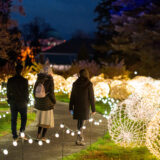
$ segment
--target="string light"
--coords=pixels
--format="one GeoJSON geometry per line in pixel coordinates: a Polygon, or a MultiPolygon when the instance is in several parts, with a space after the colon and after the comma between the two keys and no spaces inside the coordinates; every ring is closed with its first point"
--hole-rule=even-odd
{"type": "Polygon", "coordinates": [[[13,141],[13,146],[17,147],[16,146],[18,145],[17,141],[13,141]]]}
{"type": "Polygon", "coordinates": [[[23,132],[21,132],[20,135],[23,139],[25,137],[25,133],[23,132]]]}
{"type": "Polygon", "coordinates": [[[4,155],[8,155],[8,150],[6,149],[4,149],[3,152],[4,155]]]}
{"type": "Polygon", "coordinates": [[[64,128],[64,124],[60,124],[60,128],[64,128]]]}
{"type": "Polygon", "coordinates": [[[56,138],[59,138],[59,134],[57,132],[55,135],[56,138]]]}
{"type": "Polygon", "coordinates": [[[32,144],[33,143],[33,139],[30,138],[28,141],[29,144],[32,144]]]}
{"type": "Polygon", "coordinates": [[[71,136],[74,136],[76,134],[73,132],[71,132],[71,136]]]}
{"type": "Polygon", "coordinates": [[[43,145],[43,143],[40,139],[40,141],[38,141],[38,145],[41,146],[43,145]]]}
{"type": "Polygon", "coordinates": [[[67,134],[70,134],[70,130],[68,128],[66,131],[67,134]]]}
{"type": "Polygon", "coordinates": [[[50,139],[47,139],[46,142],[48,145],[50,143],[50,139]]]}

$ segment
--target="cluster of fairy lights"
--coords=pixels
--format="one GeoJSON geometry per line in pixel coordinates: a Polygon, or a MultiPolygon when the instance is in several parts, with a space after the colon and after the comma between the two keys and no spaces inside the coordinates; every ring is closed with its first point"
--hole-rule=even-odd
{"type": "MultiPolygon", "coordinates": [[[[54,135],[51,135],[51,137],[45,140],[45,143],[50,144],[51,142],[52,137],[54,137],[58,139],[59,137],[60,139],[60,135],[59,131],[61,130],[68,135],[71,135],[72,137],[76,135],[80,135],[81,133],[81,131],[77,130],[75,131],[71,129],[66,125],[64,124],[60,124],[59,128],[55,133],[54,135]]],[[[33,144],[35,139],[33,138],[29,135],[25,135],[25,133],[23,132],[21,132],[20,136],[22,139],[22,141],[25,136],[29,137],[28,139],[28,143],[31,144],[33,144]]],[[[89,123],[93,123],[95,126],[99,126],[102,122],[102,119],[96,120],[95,120],[92,118],[91,117],[88,121],[89,123]]],[[[2,149],[4,155],[8,155],[9,151],[5,148],[6,149],[2,149]]],[[[15,147],[19,146],[18,145],[18,141],[13,141],[12,144],[15,147]]],[[[38,145],[41,146],[42,146],[44,142],[42,140],[38,140],[38,145]]],[[[85,125],[82,128],[84,131],[87,127],[85,125]]]]}
{"type": "MultiPolygon", "coordinates": [[[[147,146],[151,152],[157,156],[160,151],[156,148],[154,144],[151,145],[152,137],[147,135],[152,132],[148,128],[158,127],[159,123],[156,126],[150,127],[152,123],[153,124],[151,120],[154,116],[159,108],[160,102],[159,98],[160,94],[160,80],[155,80],[149,77],[142,77],[138,76],[131,80],[117,80],[119,81],[114,80],[108,81],[100,76],[93,77],[91,80],[93,84],[95,92],[95,97],[96,101],[104,103],[109,105],[110,111],[106,110],[103,116],[104,118],[108,119],[108,126],[109,132],[114,142],[123,146],[140,146],[144,144],[147,136],[147,146]],[[126,84],[122,88],[117,88],[117,92],[120,89],[125,89],[131,95],[119,104],[119,101],[109,97],[110,92],[112,92],[112,86],[113,82],[122,84],[120,83],[126,84]]],[[[73,82],[78,78],[76,77],[70,77],[67,79],[65,79],[61,76],[53,74],[55,85],[55,93],[61,93],[69,95],[70,94],[73,82]]],[[[34,106],[33,90],[33,86],[35,82],[35,76],[31,76],[30,83],[30,101],[28,106],[34,106]]],[[[6,88],[0,86],[0,93],[2,96],[1,101],[6,101],[5,94],[6,96],[6,88]]],[[[73,132],[70,128],[65,132],[74,136],[76,132],[73,132]]],[[[59,132],[54,135],[57,138],[59,138],[59,132]]],[[[123,96],[122,95],[117,99],[121,99],[121,98],[126,96],[127,94],[123,96]]],[[[98,125],[99,122],[96,122],[93,124],[98,125]]],[[[119,85],[114,86],[114,90],[116,86],[118,87],[119,85]]],[[[38,143],[43,144],[43,141],[38,143]]],[[[31,138],[29,143],[32,142],[31,138]]],[[[159,140],[155,143],[158,143],[160,140],[159,140]]],[[[155,137],[157,136],[152,136],[155,137]]]]}

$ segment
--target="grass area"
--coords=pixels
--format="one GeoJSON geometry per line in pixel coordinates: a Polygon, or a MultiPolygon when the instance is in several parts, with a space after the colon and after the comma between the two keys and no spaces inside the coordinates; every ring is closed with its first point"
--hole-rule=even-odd
{"type": "Polygon", "coordinates": [[[115,144],[111,139],[108,133],[104,136],[104,137],[99,139],[96,143],[93,144],[85,150],[82,150],[81,152],[73,154],[64,158],[64,160],[157,160],[147,149],[146,147],[134,148],[127,148],[121,147],[115,144]]]}
{"type": "Polygon", "coordinates": [[[9,109],[9,107],[7,103],[5,102],[0,102],[0,111],[8,111],[9,109]]]}
{"type": "MultiPolygon", "coordinates": [[[[9,133],[11,133],[11,114],[7,114],[5,118],[0,119],[0,137],[1,137],[9,133]]],[[[31,124],[35,119],[35,113],[28,113],[27,116],[27,125],[31,124]]],[[[17,126],[18,131],[20,127],[20,121],[21,123],[20,116],[18,113],[17,126]]]]}

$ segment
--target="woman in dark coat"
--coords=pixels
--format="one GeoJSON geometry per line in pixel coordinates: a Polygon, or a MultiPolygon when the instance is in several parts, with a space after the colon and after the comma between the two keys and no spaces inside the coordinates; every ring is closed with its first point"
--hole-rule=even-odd
{"type": "Polygon", "coordinates": [[[85,69],[83,69],[79,72],[80,76],[80,77],[73,83],[71,95],[70,100],[69,108],[70,112],[73,112],[73,119],[77,119],[78,120],[77,124],[77,128],[80,132],[81,130],[81,134],[77,136],[77,139],[76,144],[81,145],[85,145],[84,140],[84,139],[82,131],[82,127],[84,123],[84,121],[89,119],[90,111],[90,107],[91,105],[92,114],[95,114],[95,104],[93,87],[92,83],[89,79],[89,74],[87,70],[85,69]]]}
{"type": "Polygon", "coordinates": [[[37,80],[35,84],[34,91],[35,103],[35,107],[37,110],[37,117],[36,115],[38,129],[37,138],[38,139],[42,138],[42,141],[46,141],[45,136],[48,128],[53,128],[54,126],[54,111],[53,113],[54,106],[56,103],[54,92],[54,84],[52,76],[52,71],[50,67],[49,66],[45,66],[40,74],[38,74],[38,76],[37,80]],[[43,84],[43,85],[45,92],[45,97],[41,98],[36,97],[37,87],[39,84],[43,84]]]}

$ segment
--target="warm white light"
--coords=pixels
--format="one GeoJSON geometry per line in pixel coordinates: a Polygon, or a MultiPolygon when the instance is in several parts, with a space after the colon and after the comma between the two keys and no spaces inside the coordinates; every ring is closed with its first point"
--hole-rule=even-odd
{"type": "Polygon", "coordinates": [[[9,112],[6,112],[6,114],[9,114],[9,112]]]}
{"type": "Polygon", "coordinates": [[[40,141],[38,141],[38,145],[41,146],[43,145],[43,143],[40,139],[40,141]]]}
{"type": "Polygon", "coordinates": [[[50,143],[50,139],[47,139],[46,142],[48,145],[50,143]]]}
{"type": "Polygon", "coordinates": [[[6,116],[7,115],[3,115],[4,119],[6,116]]]}
{"type": "Polygon", "coordinates": [[[100,118],[99,123],[102,123],[102,120],[100,118]]]}
{"type": "Polygon", "coordinates": [[[86,129],[86,126],[83,126],[82,129],[86,129]]]}
{"type": "Polygon", "coordinates": [[[71,136],[74,136],[76,134],[73,132],[72,131],[71,136]]]}
{"type": "Polygon", "coordinates": [[[64,124],[60,124],[60,128],[64,128],[64,124]]]}
{"type": "Polygon", "coordinates": [[[66,131],[66,134],[70,134],[70,130],[68,128],[66,131]]]}
{"type": "Polygon", "coordinates": [[[17,147],[16,146],[18,145],[17,141],[13,141],[13,146],[17,147]]]}
{"type": "Polygon", "coordinates": [[[33,139],[30,138],[28,141],[31,145],[33,143],[33,139]]]}
{"type": "Polygon", "coordinates": [[[3,152],[4,155],[8,155],[8,150],[6,149],[4,149],[3,152]]]}
{"type": "Polygon", "coordinates": [[[93,118],[91,118],[90,117],[89,122],[93,122],[93,118]]]}
{"type": "Polygon", "coordinates": [[[1,114],[0,116],[0,120],[2,118],[1,114]]]}
{"type": "Polygon", "coordinates": [[[137,75],[139,73],[136,71],[134,71],[134,74],[137,75]]]}
{"type": "Polygon", "coordinates": [[[56,138],[59,138],[59,134],[57,132],[55,135],[56,138]]]}
{"type": "Polygon", "coordinates": [[[21,132],[20,135],[23,139],[25,137],[25,133],[23,132],[21,132]]]}
{"type": "Polygon", "coordinates": [[[77,132],[79,136],[81,133],[81,131],[80,131],[77,132]]]}

